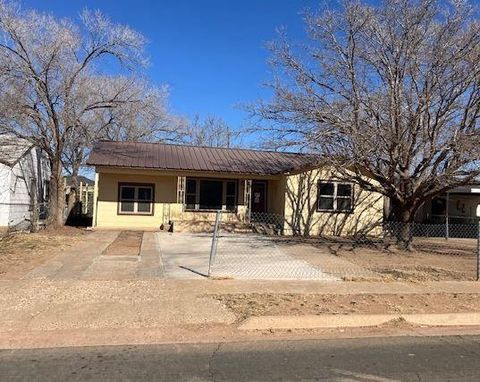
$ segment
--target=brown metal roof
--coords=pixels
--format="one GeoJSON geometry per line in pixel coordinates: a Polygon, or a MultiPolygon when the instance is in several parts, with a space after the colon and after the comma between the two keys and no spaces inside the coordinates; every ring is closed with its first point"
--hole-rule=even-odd
{"type": "Polygon", "coordinates": [[[153,143],[99,141],[94,147],[88,159],[87,164],[95,166],[111,166],[150,169],[173,170],[200,171],[263,175],[276,175],[295,171],[314,166],[319,164],[319,156],[308,154],[224,148],[219,148],[153,143]]]}

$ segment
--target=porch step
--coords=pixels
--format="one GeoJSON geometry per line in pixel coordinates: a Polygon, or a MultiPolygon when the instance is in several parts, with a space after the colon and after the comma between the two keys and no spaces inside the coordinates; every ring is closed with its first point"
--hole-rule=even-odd
{"type": "Polygon", "coordinates": [[[254,231],[250,228],[234,228],[233,232],[236,233],[251,233],[254,231]]]}
{"type": "MultiPolygon", "coordinates": [[[[194,221],[180,220],[178,221],[174,221],[174,232],[204,233],[209,233],[213,232],[214,228],[214,222],[205,220],[196,220],[194,221]]],[[[238,233],[249,233],[253,232],[249,225],[245,223],[241,222],[222,222],[221,227],[222,231],[238,233]]]]}

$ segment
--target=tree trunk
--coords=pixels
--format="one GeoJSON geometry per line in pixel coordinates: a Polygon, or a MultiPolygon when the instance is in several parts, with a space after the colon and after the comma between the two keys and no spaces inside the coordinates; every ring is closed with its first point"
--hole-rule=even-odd
{"type": "Polygon", "coordinates": [[[50,179],[50,192],[49,211],[49,215],[48,224],[56,228],[62,227],[64,224],[64,206],[65,202],[64,191],[64,183],[62,175],[62,164],[60,158],[56,157],[52,162],[52,171],[50,179]]]}
{"type": "MultiPolygon", "coordinates": [[[[68,196],[67,216],[70,216],[72,209],[77,208],[77,206],[80,201],[80,194],[78,184],[78,178],[79,166],[74,166],[72,170],[72,174],[70,180],[71,185],[70,188],[70,192],[68,196]]],[[[76,213],[76,209],[74,212],[76,213]]]]}
{"type": "Polygon", "coordinates": [[[413,228],[416,209],[413,205],[401,203],[397,201],[392,201],[391,207],[388,219],[388,223],[390,230],[394,235],[396,240],[396,244],[402,249],[408,250],[412,250],[413,228]]]}

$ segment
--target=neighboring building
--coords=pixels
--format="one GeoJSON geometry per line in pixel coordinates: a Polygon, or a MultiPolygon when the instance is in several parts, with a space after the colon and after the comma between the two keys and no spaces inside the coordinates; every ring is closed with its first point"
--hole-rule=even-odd
{"type": "Polygon", "coordinates": [[[215,148],[145,143],[100,141],[94,148],[87,162],[96,168],[93,226],[100,228],[122,228],[157,229],[163,224],[173,222],[176,230],[205,230],[211,228],[217,210],[224,210],[224,221],[236,226],[255,221],[274,224],[284,234],[344,234],[367,233],[378,226],[383,216],[383,199],[381,195],[365,191],[349,182],[337,182],[333,180],[333,174],[321,166],[316,155],[237,149],[215,148]]]}
{"type": "Polygon", "coordinates": [[[0,135],[0,230],[5,231],[11,229],[29,229],[35,212],[39,219],[46,218],[50,173],[50,169],[47,158],[41,150],[28,141],[8,135],[0,135]]]}
{"type": "Polygon", "coordinates": [[[73,206],[74,200],[70,201],[72,195],[74,198],[74,193],[77,192],[72,182],[71,176],[65,176],[64,179],[65,185],[66,203],[67,209],[70,204],[72,204],[72,208],[75,214],[79,216],[81,215],[86,216],[91,218],[93,215],[94,183],[94,181],[84,176],[77,176],[77,186],[79,195],[79,199],[80,203],[76,206],[73,206]]]}
{"type": "Polygon", "coordinates": [[[477,208],[480,204],[480,184],[477,185],[458,187],[448,192],[427,201],[419,210],[416,215],[416,221],[424,223],[441,224],[445,224],[448,219],[449,224],[470,224],[478,222],[476,214],[477,208]]]}

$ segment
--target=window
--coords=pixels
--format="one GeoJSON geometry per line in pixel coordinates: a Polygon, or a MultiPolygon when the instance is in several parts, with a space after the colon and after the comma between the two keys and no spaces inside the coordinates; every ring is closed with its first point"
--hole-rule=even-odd
{"type": "Polygon", "coordinates": [[[218,210],[235,211],[237,204],[237,186],[236,181],[226,180],[186,178],[185,206],[186,210],[218,210]]]}
{"type": "Polygon", "coordinates": [[[44,182],[44,200],[45,202],[49,202],[50,196],[50,181],[46,180],[44,182]]]}
{"type": "Polygon", "coordinates": [[[121,184],[119,187],[119,208],[118,210],[119,214],[128,214],[151,215],[153,214],[153,208],[154,186],[150,185],[121,184]]]}
{"type": "Polygon", "coordinates": [[[236,182],[234,181],[227,181],[226,184],[225,200],[226,210],[230,211],[234,211],[236,207],[236,182]]]}
{"type": "Polygon", "coordinates": [[[325,181],[320,181],[318,185],[318,204],[317,208],[319,211],[342,212],[353,212],[353,185],[348,183],[329,182],[325,181]]]}
{"type": "Polygon", "coordinates": [[[186,199],[185,201],[186,205],[186,209],[196,209],[197,201],[196,197],[197,195],[197,181],[194,179],[187,179],[186,182],[186,199]]]}

